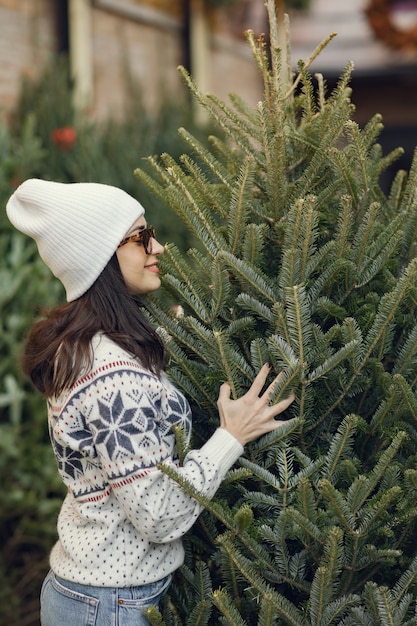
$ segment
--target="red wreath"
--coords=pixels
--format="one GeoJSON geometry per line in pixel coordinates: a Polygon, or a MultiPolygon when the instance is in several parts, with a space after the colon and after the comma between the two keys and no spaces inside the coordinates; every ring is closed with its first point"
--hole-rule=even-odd
{"type": "Polygon", "coordinates": [[[417,24],[409,29],[403,30],[396,27],[392,18],[392,0],[370,0],[368,7],[365,10],[369,23],[377,38],[389,47],[393,49],[405,51],[417,51],[417,24]]]}

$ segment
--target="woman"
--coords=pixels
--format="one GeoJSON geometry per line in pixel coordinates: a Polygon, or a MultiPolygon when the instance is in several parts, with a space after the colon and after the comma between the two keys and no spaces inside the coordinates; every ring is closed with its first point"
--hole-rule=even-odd
{"type": "Polygon", "coordinates": [[[270,369],[267,364],[260,370],[247,394],[231,401],[229,384],[221,386],[218,401],[220,426],[200,450],[191,450],[179,468],[172,426],[180,425],[190,438],[191,418],[188,402],[163,373],[164,346],[138,306],[141,297],[160,288],[158,260],[164,249],[145,220],[143,208],[135,199],[116,187],[93,183],[64,184],[30,178],[17,188],[7,204],[7,214],[15,227],[36,240],[41,257],[65,287],[68,302],[53,309],[33,327],[27,339],[23,362],[25,371],[47,400],[50,435],[61,477],[68,490],[58,518],[58,540],[50,555],[51,570],[46,578],[41,591],[41,626],[136,626],[149,624],[143,612],[151,605],[157,605],[170,583],[171,575],[183,562],[182,536],[192,527],[202,507],[156,466],[160,462],[174,466],[199,492],[211,498],[247,443],[279,426],[282,422],[273,419],[289,406],[293,397],[269,407],[270,387],[259,397],[270,369]]]}

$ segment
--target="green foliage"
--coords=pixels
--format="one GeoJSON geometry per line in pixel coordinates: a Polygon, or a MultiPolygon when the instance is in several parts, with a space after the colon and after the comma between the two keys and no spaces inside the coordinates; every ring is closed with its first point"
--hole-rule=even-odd
{"type": "MultiPolygon", "coordinates": [[[[2,558],[0,565],[0,622],[6,624],[38,624],[38,600],[40,584],[48,566],[47,557],[56,534],[56,517],[63,495],[47,434],[46,409],[43,400],[36,395],[23,377],[20,367],[20,355],[26,330],[32,323],[37,303],[42,302],[46,307],[55,303],[61,294],[60,287],[38,256],[35,243],[14,230],[8,221],[4,209],[0,215],[0,253],[2,260],[0,271],[0,390],[0,480],[2,487],[0,494],[0,539],[2,547],[2,558]]],[[[3,208],[15,182],[30,175],[45,156],[34,130],[34,117],[29,115],[23,123],[18,136],[14,137],[5,127],[0,127],[0,197],[3,208]]]]}
{"type": "Polygon", "coordinates": [[[239,465],[247,472],[236,477],[232,471],[213,502],[205,500],[168,467],[163,469],[206,507],[186,542],[186,567],[176,574],[174,586],[162,613],[151,624],[186,625],[199,614],[199,624],[245,626],[279,626],[414,624],[417,613],[416,485],[417,401],[416,393],[417,261],[415,248],[417,156],[409,172],[398,172],[387,197],[379,186],[379,177],[400,155],[400,149],[384,156],[377,140],[383,124],[376,114],[363,129],[351,120],[354,111],[349,84],[352,67],[345,68],[335,89],[329,94],[322,76],[315,81],[302,61],[294,74],[283,61],[282,50],[288,44],[279,40],[273,0],[268,0],[271,52],[249,33],[248,40],[264,83],[264,98],[254,110],[233,95],[229,104],[200,91],[184,70],[184,78],[195,97],[208,111],[225,137],[211,136],[209,149],[187,130],[180,133],[195,153],[176,158],[167,152],[149,159],[150,170],[136,169],[136,174],[157,196],[164,199],[199,243],[185,255],[171,244],[161,259],[164,298],[151,298],[147,311],[166,339],[170,358],[169,374],[191,399],[195,418],[194,445],[199,446],[217,425],[216,402],[219,384],[227,379],[236,397],[247,389],[261,363],[269,360],[284,375],[275,389],[274,400],[296,392],[285,427],[249,445],[239,465]],[[211,581],[204,594],[190,592],[190,581],[198,579],[203,563],[211,581]],[[181,304],[185,314],[176,317],[164,302],[181,304]]]}

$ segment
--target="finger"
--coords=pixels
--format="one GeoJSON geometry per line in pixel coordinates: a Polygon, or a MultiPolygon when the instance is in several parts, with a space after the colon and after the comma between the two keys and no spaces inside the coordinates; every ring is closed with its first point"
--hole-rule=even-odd
{"type": "Polygon", "coordinates": [[[284,372],[280,372],[271,383],[267,388],[262,397],[269,399],[275,390],[275,387],[284,376],[284,372]]]}
{"type": "Polygon", "coordinates": [[[270,363],[265,363],[259,371],[247,393],[254,393],[258,397],[264,385],[268,375],[270,373],[271,367],[270,363]]]}
{"type": "Polygon", "coordinates": [[[278,415],[287,409],[292,403],[295,399],[295,393],[291,391],[291,394],[286,398],[280,401],[276,404],[271,406],[272,412],[273,410],[273,415],[278,415]]]}
{"type": "Polygon", "coordinates": [[[218,401],[225,401],[230,399],[231,391],[231,386],[226,382],[220,386],[218,401]]]}

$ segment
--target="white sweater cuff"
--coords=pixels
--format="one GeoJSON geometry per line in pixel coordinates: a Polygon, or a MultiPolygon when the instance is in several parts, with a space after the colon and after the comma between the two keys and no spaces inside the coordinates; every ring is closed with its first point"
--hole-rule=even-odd
{"type": "Polygon", "coordinates": [[[236,438],[223,428],[218,428],[206,443],[201,447],[200,451],[212,462],[218,467],[223,469],[226,473],[243,453],[244,448],[236,438]]]}

